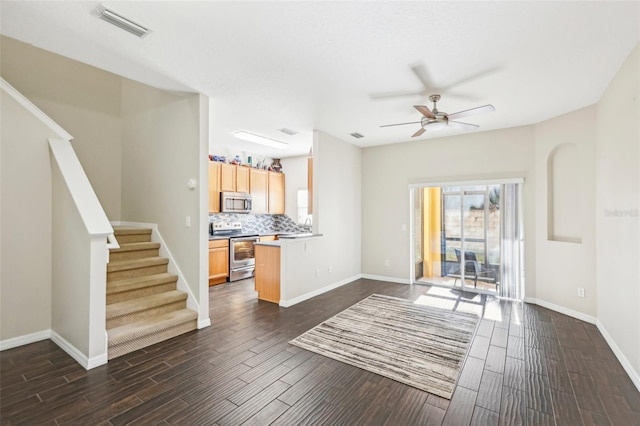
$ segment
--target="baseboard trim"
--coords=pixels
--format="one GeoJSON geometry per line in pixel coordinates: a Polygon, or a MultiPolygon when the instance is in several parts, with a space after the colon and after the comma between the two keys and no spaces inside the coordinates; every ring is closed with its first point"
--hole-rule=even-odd
{"type": "Polygon", "coordinates": [[[625,356],[606,329],[604,325],[595,317],[588,315],[539,299],[526,297],[523,302],[535,304],[595,325],[600,332],[627,374],[639,391],[640,391],[640,374],[634,370],[633,366],[625,356]]]}
{"type": "Polygon", "coordinates": [[[563,314],[592,324],[596,324],[596,318],[590,315],[585,314],[562,306],[551,303],[541,299],[533,298],[529,297],[525,297],[524,302],[538,305],[546,308],[563,314]]]}
{"type": "Polygon", "coordinates": [[[205,328],[211,326],[211,322],[210,318],[205,318],[207,319],[199,320],[197,322],[197,329],[200,329],[205,328]]]}
{"type": "Polygon", "coordinates": [[[106,364],[108,361],[108,356],[106,352],[98,356],[89,358],[65,339],[53,330],[51,330],[51,340],[87,370],[106,364]]]}
{"type": "Polygon", "coordinates": [[[44,340],[50,339],[51,335],[51,330],[50,329],[11,338],[0,341],[0,351],[2,351],[22,346],[44,340]]]}
{"type": "Polygon", "coordinates": [[[636,371],[634,369],[632,365],[617,345],[612,337],[608,332],[603,324],[598,320],[596,322],[596,326],[601,333],[621,364],[628,375],[638,390],[640,392],[640,374],[636,371]]]}
{"type": "Polygon", "coordinates": [[[328,285],[316,290],[306,293],[302,295],[289,300],[280,300],[279,306],[287,308],[294,305],[314,297],[350,283],[362,277],[361,274],[359,274],[339,281],[328,285]]]}
{"type": "Polygon", "coordinates": [[[390,282],[402,284],[411,284],[409,279],[382,276],[369,274],[361,274],[361,278],[369,279],[373,280],[390,282]]]}

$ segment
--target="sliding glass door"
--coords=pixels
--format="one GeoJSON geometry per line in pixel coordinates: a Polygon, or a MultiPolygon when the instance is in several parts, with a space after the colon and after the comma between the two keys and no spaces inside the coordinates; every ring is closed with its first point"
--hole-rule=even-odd
{"type": "MultiPolygon", "coordinates": [[[[499,294],[502,281],[502,272],[505,268],[503,261],[503,249],[508,246],[511,251],[517,249],[519,257],[519,244],[504,245],[503,192],[508,185],[496,183],[492,184],[453,186],[435,186],[412,188],[414,208],[414,242],[415,282],[457,288],[466,291],[475,291],[499,294]]],[[[509,254],[508,259],[513,259],[513,253],[509,254]]],[[[510,231],[509,236],[517,235],[510,231]]]]}

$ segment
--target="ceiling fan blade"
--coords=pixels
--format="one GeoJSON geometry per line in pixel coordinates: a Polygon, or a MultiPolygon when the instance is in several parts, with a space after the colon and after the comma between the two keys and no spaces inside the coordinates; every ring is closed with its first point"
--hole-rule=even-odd
{"type": "Polygon", "coordinates": [[[495,107],[489,104],[483,106],[470,109],[450,114],[448,114],[448,119],[456,119],[482,113],[495,111],[495,107]]]}
{"type": "Polygon", "coordinates": [[[436,118],[435,116],[428,107],[418,105],[413,107],[423,115],[428,118],[434,119],[436,118]]]}
{"type": "Polygon", "coordinates": [[[422,128],[420,129],[413,134],[412,137],[417,137],[422,135],[425,131],[425,130],[426,129],[422,128]]]}
{"type": "Polygon", "coordinates": [[[450,88],[454,87],[485,76],[493,73],[499,70],[499,67],[494,67],[487,69],[469,76],[465,77],[439,88],[443,92],[450,88]]]}
{"type": "Polygon", "coordinates": [[[412,71],[421,83],[423,86],[424,91],[428,91],[432,90],[434,86],[429,74],[426,68],[423,63],[419,63],[410,67],[412,71]]]}
{"type": "Polygon", "coordinates": [[[408,97],[421,95],[423,91],[417,91],[402,91],[392,92],[378,93],[370,95],[370,99],[375,100],[390,99],[404,97],[408,97]]]}
{"type": "Polygon", "coordinates": [[[412,124],[419,124],[422,122],[420,121],[416,121],[414,122],[400,123],[392,124],[382,125],[379,127],[387,127],[403,125],[412,124]]]}
{"type": "Polygon", "coordinates": [[[456,121],[448,120],[448,126],[468,130],[472,130],[477,128],[480,126],[473,124],[460,122],[456,121]]]}

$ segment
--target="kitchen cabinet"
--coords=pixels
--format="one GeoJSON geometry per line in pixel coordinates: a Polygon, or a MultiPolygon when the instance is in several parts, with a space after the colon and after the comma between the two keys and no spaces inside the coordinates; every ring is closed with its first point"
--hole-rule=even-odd
{"type": "Polygon", "coordinates": [[[270,242],[274,241],[278,239],[276,235],[269,235],[265,236],[261,236],[259,240],[261,242],[270,242]]]}
{"type": "Polygon", "coordinates": [[[225,283],[229,274],[229,239],[223,239],[221,240],[209,240],[209,286],[225,283]]]}
{"type": "Polygon", "coordinates": [[[220,167],[221,163],[217,162],[210,161],[209,164],[209,213],[216,213],[220,212],[220,167]]]}
{"type": "Polygon", "coordinates": [[[250,192],[252,196],[252,213],[261,214],[265,214],[269,212],[268,207],[268,173],[266,170],[256,169],[250,169],[249,184],[250,192]]]}
{"type": "Polygon", "coordinates": [[[236,166],[236,192],[246,193],[250,193],[250,168],[242,166],[236,166]]]}
{"type": "Polygon", "coordinates": [[[280,246],[275,246],[261,245],[257,244],[255,248],[256,267],[255,272],[255,289],[258,294],[258,299],[274,303],[279,303],[280,297],[280,246]]]}
{"type": "Polygon", "coordinates": [[[249,193],[249,168],[232,164],[221,163],[220,182],[220,191],[232,192],[249,193]]]}
{"type": "Polygon", "coordinates": [[[282,173],[272,172],[268,172],[268,189],[269,187],[268,208],[270,214],[285,214],[285,175],[282,173]]]}
{"type": "Polygon", "coordinates": [[[236,192],[236,180],[237,166],[231,164],[221,163],[220,184],[220,190],[227,192],[236,192]]]}

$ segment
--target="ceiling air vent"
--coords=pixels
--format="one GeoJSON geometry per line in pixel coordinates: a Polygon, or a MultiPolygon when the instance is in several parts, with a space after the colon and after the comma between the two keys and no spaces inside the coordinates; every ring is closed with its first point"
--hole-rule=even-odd
{"type": "Polygon", "coordinates": [[[282,128],[277,130],[283,133],[291,136],[296,134],[299,133],[295,131],[287,128],[282,128]]]}
{"type": "Polygon", "coordinates": [[[352,133],[349,135],[357,139],[365,137],[361,134],[356,132],[354,133],[352,133]]]}
{"type": "Polygon", "coordinates": [[[104,7],[100,7],[98,11],[100,19],[104,20],[139,37],[142,38],[150,32],[150,29],[132,21],[113,11],[104,7]]]}

